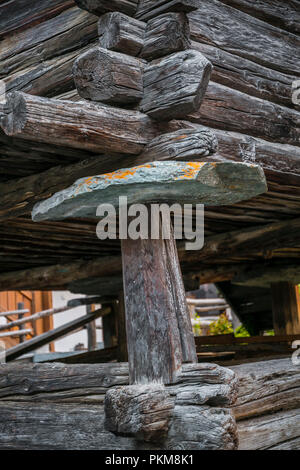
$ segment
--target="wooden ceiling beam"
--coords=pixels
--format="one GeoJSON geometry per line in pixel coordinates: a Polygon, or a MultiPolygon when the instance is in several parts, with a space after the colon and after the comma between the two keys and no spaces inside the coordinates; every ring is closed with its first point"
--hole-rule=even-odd
{"type": "MultiPolygon", "coordinates": [[[[299,239],[300,223],[300,218],[258,226],[247,229],[237,230],[223,234],[215,235],[206,238],[203,250],[188,252],[179,246],[179,256],[183,273],[188,274],[194,279],[198,277],[201,282],[218,282],[231,279],[238,274],[238,263],[242,270],[247,262],[262,259],[270,260],[272,256],[272,250],[281,249],[295,246],[299,239]],[[216,267],[212,266],[211,260],[218,262],[216,267]],[[231,261],[235,256],[239,262],[235,263],[231,261]],[[226,260],[230,264],[226,267],[226,260]],[[218,264],[223,264],[222,269],[218,264]],[[204,274],[207,269],[207,275],[204,274]]],[[[80,260],[71,263],[46,266],[0,274],[0,290],[14,290],[21,289],[36,290],[65,288],[71,283],[81,279],[120,276],[121,272],[121,256],[99,257],[92,260],[80,260]]]]}

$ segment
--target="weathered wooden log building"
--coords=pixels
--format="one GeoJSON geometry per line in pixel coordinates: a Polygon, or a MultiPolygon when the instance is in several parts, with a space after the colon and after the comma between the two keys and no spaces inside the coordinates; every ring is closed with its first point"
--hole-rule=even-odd
{"type": "MultiPolygon", "coordinates": [[[[0,191],[1,245],[0,290],[64,290],[99,297],[107,306],[105,319],[107,331],[114,328],[118,341],[103,350],[69,359],[73,364],[24,364],[11,362],[0,366],[0,449],[300,449],[300,366],[292,362],[292,342],[300,339],[300,305],[297,285],[300,281],[300,113],[300,71],[300,1],[198,0],[0,0],[0,191]],[[183,244],[164,240],[121,240],[99,240],[96,235],[96,202],[114,203],[123,190],[135,202],[198,202],[205,204],[205,245],[200,251],[186,251],[183,244]],[[215,283],[253,337],[246,340],[229,336],[216,345],[213,338],[193,338],[184,294],[204,283],[215,283]],[[201,361],[201,353],[227,350],[239,353],[239,364],[224,360],[216,364],[201,361]],[[274,328],[275,337],[262,337],[263,331],[274,328]]],[[[7,351],[8,362],[58,336],[30,340],[7,351]]]]}

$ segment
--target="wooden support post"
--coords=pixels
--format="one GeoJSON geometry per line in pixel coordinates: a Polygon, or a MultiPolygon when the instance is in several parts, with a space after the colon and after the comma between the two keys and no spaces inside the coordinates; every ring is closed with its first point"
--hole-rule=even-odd
{"type": "Polygon", "coordinates": [[[173,232],[169,240],[162,239],[162,229],[160,224],[159,231],[160,239],[134,240],[130,239],[122,240],[122,252],[124,291],[129,365],[130,384],[155,382],[171,383],[175,380],[183,362],[196,362],[197,358],[191,324],[185,297],[185,293],[176,249],[173,232]]]}
{"type": "MultiPolygon", "coordinates": [[[[87,329],[88,347],[88,351],[92,351],[96,349],[97,345],[96,330],[96,324],[95,320],[87,324],[87,329]]],[[[87,305],[86,308],[87,315],[90,315],[88,314],[92,313],[92,307],[91,305],[87,305]]]]}
{"type": "Polygon", "coordinates": [[[300,302],[298,286],[296,286],[288,282],[279,282],[271,284],[273,314],[273,320],[275,335],[287,335],[300,334],[300,302]]]}
{"type": "Polygon", "coordinates": [[[116,304],[117,331],[118,347],[118,354],[117,358],[118,362],[128,362],[127,336],[126,331],[125,305],[124,304],[124,295],[122,291],[119,295],[118,304],[116,304]]]}
{"type": "Polygon", "coordinates": [[[104,317],[103,316],[102,322],[103,330],[103,334],[104,348],[108,348],[116,346],[117,339],[116,326],[116,314],[114,309],[112,305],[110,314],[104,317]]]}
{"type": "MultiPolygon", "coordinates": [[[[17,306],[19,311],[24,310],[24,302],[18,302],[17,306]]],[[[19,338],[19,342],[22,343],[24,342],[26,337],[24,336],[26,335],[21,335],[19,338]]],[[[19,313],[18,315],[18,319],[22,319],[24,315],[24,313],[19,313]]],[[[24,329],[23,328],[20,324],[19,329],[20,330],[24,329]]]]}

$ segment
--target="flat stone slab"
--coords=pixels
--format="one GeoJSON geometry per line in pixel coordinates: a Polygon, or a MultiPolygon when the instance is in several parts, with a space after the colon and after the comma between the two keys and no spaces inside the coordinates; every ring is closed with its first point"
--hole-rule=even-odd
{"type": "Polygon", "coordinates": [[[249,199],[267,191],[266,181],[263,171],[259,166],[245,163],[225,162],[192,162],[158,161],[127,169],[122,169],[111,173],[79,179],[70,187],[35,205],[32,212],[32,219],[35,221],[64,219],[70,217],[89,217],[96,218],[96,209],[101,204],[111,204],[118,209],[120,196],[127,196],[127,203],[185,203],[213,205],[226,205],[249,199]]]}

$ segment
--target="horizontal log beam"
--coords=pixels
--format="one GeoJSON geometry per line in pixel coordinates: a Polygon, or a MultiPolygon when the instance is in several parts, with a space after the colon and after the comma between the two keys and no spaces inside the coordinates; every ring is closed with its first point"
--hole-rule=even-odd
{"type": "Polygon", "coordinates": [[[258,0],[254,2],[251,0],[221,0],[221,2],[238,9],[261,20],[271,24],[275,27],[285,29],[295,34],[300,32],[300,15],[298,1],[289,1],[282,3],[282,0],[258,0]]]}
{"type": "Polygon", "coordinates": [[[290,283],[295,285],[300,284],[300,268],[299,264],[297,265],[282,266],[272,267],[267,267],[256,270],[251,269],[243,271],[240,274],[233,278],[232,283],[239,285],[252,286],[265,287],[271,287],[271,284],[274,283],[280,282],[283,280],[290,283]]]}
{"type": "Polygon", "coordinates": [[[130,111],[84,102],[77,103],[37,97],[19,92],[8,94],[4,117],[1,123],[2,128],[7,135],[35,141],[48,143],[52,140],[48,133],[51,128],[51,135],[55,136],[55,144],[74,148],[83,149],[98,153],[103,152],[111,152],[127,154],[137,154],[141,152],[148,141],[155,136],[150,118],[136,111],[130,111]],[[127,123],[124,129],[124,122],[127,123]]]}
{"type": "Polygon", "coordinates": [[[195,10],[198,6],[197,0],[140,0],[137,11],[135,16],[139,19],[147,21],[164,13],[171,12],[189,12],[195,10]]]}
{"type": "Polygon", "coordinates": [[[117,11],[133,16],[135,14],[138,4],[138,0],[109,0],[111,1],[105,0],[75,0],[75,2],[79,8],[86,10],[95,15],[101,16],[103,14],[108,12],[117,11]]]}
{"type": "Polygon", "coordinates": [[[220,84],[211,81],[208,86],[200,110],[188,116],[188,120],[213,128],[217,128],[228,131],[239,132],[272,141],[278,143],[284,143],[292,145],[299,146],[300,138],[299,113],[295,110],[251,96],[247,94],[220,84]]]}
{"type": "Polygon", "coordinates": [[[291,100],[291,89],[293,81],[297,80],[297,76],[274,70],[241,56],[235,54],[234,50],[229,52],[212,45],[193,40],[192,43],[192,48],[197,50],[206,56],[213,66],[211,80],[231,88],[255,97],[297,109],[297,105],[293,104],[291,100]]]}
{"type": "Polygon", "coordinates": [[[19,1],[17,6],[12,2],[1,2],[0,9],[0,36],[5,36],[14,31],[26,28],[59,14],[62,11],[73,5],[73,0],[33,0],[29,3],[25,1],[19,1]]]}
{"type": "Polygon", "coordinates": [[[280,71],[286,74],[299,75],[299,71],[296,65],[300,59],[300,37],[274,27],[265,22],[250,16],[217,0],[201,0],[201,2],[197,2],[197,10],[189,14],[191,29],[192,39],[219,47],[227,52],[249,59],[254,62],[272,69],[280,71]],[[254,42],[249,40],[250,37],[255,38],[254,42]],[[214,23],[210,20],[214,17],[214,23]]]}
{"type": "MultiPolygon", "coordinates": [[[[297,243],[300,224],[300,218],[285,221],[211,236],[206,238],[204,248],[200,251],[187,252],[179,248],[179,256],[183,273],[188,272],[191,279],[197,280],[201,283],[210,282],[220,282],[226,280],[230,280],[235,276],[246,266],[242,264],[249,260],[264,257],[267,249],[268,256],[274,250],[285,247],[292,247],[297,243]],[[238,257],[241,264],[236,264],[212,267],[208,266],[200,268],[198,263],[205,261],[208,265],[210,259],[216,260],[218,257],[222,259],[238,257]]],[[[35,290],[42,289],[55,290],[67,287],[72,282],[93,277],[97,278],[121,275],[121,256],[101,257],[91,261],[83,260],[67,264],[46,266],[0,274],[0,290],[15,290],[22,289],[35,290]]]]}

